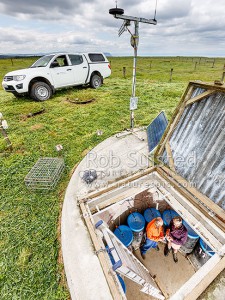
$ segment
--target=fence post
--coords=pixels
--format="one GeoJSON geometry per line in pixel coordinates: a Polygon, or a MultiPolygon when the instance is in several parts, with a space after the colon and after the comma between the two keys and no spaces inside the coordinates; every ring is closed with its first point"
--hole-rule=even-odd
{"type": "Polygon", "coordinates": [[[225,74],[225,70],[222,74],[222,76],[221,81],[224,82],[225,74]]]}
{"type": "Polygon", "coordinates": [[[194,71],[196,71],[197,64],[198,62],[196,60],[195,65],[194,71]]]}
{"type": "Polygon", "coordinates": [[[212,68],[214,68],[215,61],[215,57],[212,64],[212,68]]]}
{"type": "Polygon", "coordinates": [[[13,60],[11,57],[11,65],[13,66],[14,65],[13,60]]]}
{"type": "Polygon", "coordinates": [[[123,67],[123,77],[126,78],[126,67],[123,67]]]}
{"type": "Polygon", "coordinates": [[[150,69],[151,71],[152,62],[151,60],[150,63],[150,69]]]}
{"type": "Polygon", "coordinates": [[[172,81],[173,67],[172,69],[171,67],[170,74],[170,82],[172,82],[172,81]]]}

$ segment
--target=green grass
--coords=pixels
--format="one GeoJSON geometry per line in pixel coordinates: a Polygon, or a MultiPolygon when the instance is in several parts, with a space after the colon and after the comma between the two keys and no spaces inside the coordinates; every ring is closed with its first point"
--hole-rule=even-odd
{"type": "MultiPolygon", "coordinates": [[[[53,98],[43,103],[33,101],[28,98],[17,99],[12,95],[5,92],[0,87],[0,109],[9,124],[8,134],[13,146],[13,152],[7,150],[5,141],[0,135],[0,183],[1,191],[0,196],[1,240],[0,244],[1,258],[0,264],[1,270],[0,280],[2,300],[69,299],[69,294],[63,280],[63,266],[58,260],[60,245],[58,237],[58,226],[64,194],[73,166],[81,160],[87,151],[103,140],[115,133],[129,127],[129,99],[131,95],[132,69],[132,58],[110,58],[112,69],[112,76],[106,80],[103,86],[97,90],[86,88],[73,88],[66,90],[58,91],[53,98]],[[24,185],[24,177],[40,156],[56,157],[55,145],[62,144],[64,148],[63,155],[66,165],[66,171],[56,190],[49,193],[39,193],[29,192],[24,185]],[[84,105],[74,104],[67,101],[68,98],[73,99],[87,99],[96,98],[94,102],[84,105]],[[38,110],[45,107],[45,113],[27,119],[27,114],[38,110]],[[99,128],[103,131],[102,137],[95,134],[99,128]],[[123,67],[126,67],[126,78],[123,78],[123,67]]],[[[139,98],[138,109],[135,113],[135,126],[147,125],[161,110],[165,110],[166,114],[170,118],[189,80],[195,80],[212,81],[216,79],[220,79],[223,71],[224,59],[217,59],[212,69],[212,59],[202,59],[195,72],[195,63],[199,58],[165,58],[138,58],[137,89],[136,93],[139,98]],[[173,81],[169,83],[171,67],[173,71],[173,81]]],[[[0,79],[9,71],[29,66],[35,60],[31,59],[13,59],[13,63],[9,60],[0,60],[0,79]]]]}

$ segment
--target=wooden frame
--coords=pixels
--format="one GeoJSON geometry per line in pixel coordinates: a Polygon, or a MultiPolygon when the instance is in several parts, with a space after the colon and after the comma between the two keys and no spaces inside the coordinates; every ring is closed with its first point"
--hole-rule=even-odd
{"type": "MultiPolygon", "coordinates": [[[[224,240],[222,237],[221,241],[225,242],[225,229],[221,226],[215,223],[215,219],[209,215],[207,211],[201,208],[196,201],[195,197],[191,197],[188,193],[182,186],[179,182],[176,182],[169,177],[161,168],[157,168],[156,170],[151,172],[149,176],[145,175],[143,181],[141,177],[139,180],[140,181],[132,180],[133,177],[129,177],[130,181],[129,180],[130,186],[135,185],[140,185],[140,187],[133,188],[128,187],[127,191],[123,192],[119,186],[115,187],[111,194],[107,192],[107,200],[103,198],[102,202],[98,204],[99,209],[104,210],[111,205],[127,199],[131,194],[135,195],[140,193],[148,189],[149,183],[153,183],[157,186],[158,183],[165,187],[167,182],[171,188],[174,189],[174,193],[169,187],[166,188],[171,190],[170,195],[166,201],[177,210],[176,208],[179,206],[179,203],[175,204],[172,200],[173,195],[176,190],[185,200],[187,208],[189,205],[189,210],[194,212],[199,215],[199,221],[201,220],[205,227],[205,232],[207,235],[207,240],[211,238],[207,227],[211,225],[211,231],[210,229],[212,239],[210,245],[214,243],[217,244],[216,251],[220,248],[222,244],[218,244],[217,240],[219,236],[224,236],[224,240]],[[215,235],[216,239],[213,238],[213,234],[215,235]],[[161,179],[159,180],[158,174],[161,179]]],[[[97,210],[92,210],[92,206],[90,206],[91,212],[92,214],[97,210]]],[[[177,212],[183,216],[182,210],[177,212]]],[[[87,203],[87,205],[91,204],[94,199],[87,203]]],[[[186,207],[187,214],[189,213],[186,207]]],[[[181,203],[182,202],[182,198],[180,198],[181,203]]],[[[98,200],[98,197],[95,199],[98,200]]]]}
{"type": "MultiPolygon", "coordinates": [[[[176,173],[172,153],[170,146],[169,141],[178,123],[182,116],[183,112],[187,105],[188,105],[206,98],[216,92],[225,92],[225,85],[219,85],[200,82],[189,82],[186,90],[182,97],[180,102],[168,126],[167,130],[164,134],[160,143],[156,150],[155,155],[158,160],[159,165],[160,163],[160,156],[162,156],[164,151],[167,151],[169,167],[168,169],[166,166],[162,167],[163,170],[178,183],[184,186],[189,186],[188,182],[182,177],[176,173]],[[190,98],[194,88],[202,88],[208,90],[195,97],[190,98]]],[[[201,202],[202,207],[205,206],[207,212],[207,207],[216,215],[216,219],[217,225],[221,227],[224,231],[225,227],[225,211],[221,208],[206,196],[193,187],[188,188],[190,194],[197,198],[197,205],[201,202]]]]}
{"type": "MultiPolygon", "coordinates": [[[[197,299],[197,298],[223,269],[225,265],[225,257],[221,257],[220,255],[224,255],[225,251],[225,246],[214,236],[204,227],[204,222],[212,224],[212,227],[218,228],[218,235],[221,231],[224,239],[225,237],[225,229],[221,230],[216,224],[214,219],[193,201],[189,203],[191,196],[187,196],[187,192],[178,181],[175,186],[175,180],[171,174],[172,171],[167,168],[158,167],[148,170],[148,174],[156,173],[157,177],[153,174],[152,180],[156,180],[158,175],[162,177],[162,180],[167,181],[171,184],[171,189],[177,190],[177,192],[181,194],[185,200],[188,207],[186,209],[186,216],[189,212],[189,220],[194,220],[194,217],[191,217],[191,209],[197,213],[202,213],[206,216],[204,218],[199,216],[202,223],[201,230],[205,231],[205,235],[206,239],[211,239],[211,242],[215,244],[214,249],[220,254],[216,254],[187,281],[170,299],[173,300],[188,300],[197,299]],[[207,221],[203,219],[207,217],[211,221],[207,221]]],[[[175,201],[172,190],[169,195],[163,188],[159,191],[164,194],[166,200],[171,206],[176,208],[183,217],[181,206],[181,199],[176,200],[175,201]]],[[[100,243],[95,235],[96,234],[89,216],[85,220],[90,232],[90,234],[96,249],[100,249],[100,243]]],[[[99,258],[105,274],[108,272],[108,267],[104,253],[99,253],[99,258]]],[[[116,184],[110,187],[110,191],[119,191],[121,189],[118,187],[120,182],[125,182],[122,180],[116,184]]],[[[137,178],[137,176],[131,176],[126,179],[126,182],[133,183],[137,178]]],[[[109,286],[113,283],[113,287],[109,287],[112,291],[116,287],[114,282],[112,282],[112,278],[107,278],[109,286]]],[[[85,207],[88,203],[81,203],[82,212],[89,213],[85,207]]],[[[115,201],[110,201],[114,203],[121,201],[122,195],[125,197],[126,195],[122,193],[121,197],[116,197],[115,201]]],[[[104,190],[108,194],[109,188],[101,191],[100,195],[104,194],[104,190]]],[[[142,191],[137,188],[136,194],[142,191]]],[[[138,177],[140,181],[142,177],[138,177]]],[[[103,205],[101,206],[105,207],[108,205],[103,205]]],[[[106,277],[110,277],[108,273],[106,277]]],[[[114,297],[114,299],[120,299],[115,297],[114,297]]]]}
{"type": "Polygon", "coordinates": [[[213,94],[215,92],[211,90],[207,90],[209,91],[204,92],[199,95],[188,100],[187,100],[185,104],[186,104],[185,106],[189,105],[202,100],[203,99],[213,94]]]}
{"type": "Polygon", "coordinates": [[[96,253],[98,256],[98,258],[102,267],[104,274],[113,298],[115,299],[122,300],[126,300],[127,298],[121,294],[116,283],[116,279],[114,279],[113,272],[114,271],[110,271],[110,268],[107,260],[105,256],[105,252],[102,251],[103,247],[103,245],[98,238],[96,234],[92,223],[90,219],[90,217],[88,217],[88,212],[86,208],[84,203],[81,203],[80,206],[82,212],[84,216],[86,216],[84,219],[90,235],[92,241],[95,249],[96,249],[96,253]]]}
{"type": "Polygon", "coordinates": [[[162,176],[172,184],[177,189],[193,204],[201,210],[204,211],[207,216],[220,228],[225,231],[225,211],[207,197],[201,193],[195,188],[190,186],[189,182],[179,175],[175,173],[165,166],[162,167],[157,169],[157,170],[161,176],[162,176]],[[210,211],[213,211],[215,213],[215,217],[210,216],[210,211]],[[183,186],[183,188],[180,187],[183,186]]]}
{"type": "Polygon", "coordinates": [[[202,100],[205,96],[206,97],[215,92],[225,92],[225,84],[221,85],[217,85],[215,84],[213,85],[209,83],[190,81],[185,91],[182,96],[180,101],[175,111],[174,112],[170,122],[169,123],[168,127],[163,136],[160,143],[157,148],[155,154],[156,157],[161,156],[165,147],[165,145],[170,138],[178,123],[186,106],[186,105],[191,104],[187,102],[195,99],[194,103],[196,101],[202,100]],[[191,99],[190,98],[194,88],[201,88],[209,90],[205,92],[204,92],[198,96],[191,99]]]}
{"type": "Polygon", "coordinates": [[[81,197],[82,198],[78,199],[79,203],[84,203],[90,200],[90,199],[98,197],[118,187],[119,186],[117,185],[122,186],[130,182],[130,180],[133,180],[138,179],[152,172],[157,168],[155,167],[151,167],[137,173],[133,175],[132,175],[129,177],[113,183],[106,188],[103,188],[98,191],[95,191],[88,194],[85,198],[81,197]]]}
{"type": "Polygon", "coordinates": [[[169,142],[168,140],[166,144],[165,143],[165,147],[167,154],[167,156],[169,161],[169,165],[172,171],[173,170],[175,173],[175,168],[174,161],[171,149],[169,142]]]}
{"type": "MultiPolygon", "coordinates": [[[[140,181],[145,177],[155,172],[162,178],[162,182],[166,180],[171,186],[169,197],[167,190],[161,187],[160,191],[166,200],[171,206],[176,208],[181,213],[182,217],[188,217],[192,225],[196,222],[196,213],[202,226],[196,227],[196,231],[204,233],[204,237],[217,253],[186,282],[170,299],[173,300],[189,300],[196,299],[225,267],[225,247],[223,244],[225,237],[225,211],[191,185],[181,176],[176,173],[171,149],[169,141],[187,105],[200,101],[218,91],[225,92],[225,85],[220,85],[196,82],[189,82],[187,87],[162,139],[160,144],[156,150],[155,157],[161,156],[166,149],[168,157],[169,167],[160,165],[153,167],[116,182],[112,183],[106,188],[90,193],[84,198],[79,199],[80,206],[83,213],[89,213],[85,205],[88,205],[92,214],[95,210],[95,204],[100,209],[104,209],[109,206],[122,200],[144,191],[149,188],[139,188],[135,190],[134,188],[120,189],[122,186],[135,181],[140,181]],[[208,90],[197,96],[192,98],[191,97],[194,89],[199,87],[208,90]],[[176,192],[180,193],[180,198],[176,199],[176,192]]],[[[121,296],[109,271],[107,260],[104,253],[99,252],[98,256],[114,299],[121,299],[121,296]]],[[[85,219],[91,237],[96,250],[101,250],[101,244],[94,229],[90,216],[85,219]]]]}
{"type": "Polygon", "coordinates": [[[184,102],[188,100],[189,100],[190,97],[193,91],[193,89],[194,87],[189,83],[175,111],[174,112],[172,117],[168,125],[167,129],[164,133],[160,143],[157,148],[155,153],[155,157],[162,155],[165,145],[170,138],[174,130],[174,129],[178,123],[183,112],[185,108],[185,106],[184,102]]]}
{"type": "Polygon", "coordinates": [[[225,267],[225,257],[221,258],[218,254],[216,254],[208,260],[189,280],[169,299],[172,300],[193,300],[198,298],[209,284],[214,280],[225,267]]]}

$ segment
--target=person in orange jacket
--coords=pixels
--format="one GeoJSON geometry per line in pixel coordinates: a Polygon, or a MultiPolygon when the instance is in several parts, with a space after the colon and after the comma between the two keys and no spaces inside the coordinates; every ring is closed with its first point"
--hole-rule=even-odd
{"type": "Polygon", "coordinates": [[[163,241],[164,239],[163,221],[162,218],[158,217],[149,222],[146,229],[146,240],[144,244],[142,245],[140,249],[142,258],[145,259],[146,257],[146,253],[149,249],[154,248],[158,251],[159,251],[158,244],[159,241],[163,241]]]}

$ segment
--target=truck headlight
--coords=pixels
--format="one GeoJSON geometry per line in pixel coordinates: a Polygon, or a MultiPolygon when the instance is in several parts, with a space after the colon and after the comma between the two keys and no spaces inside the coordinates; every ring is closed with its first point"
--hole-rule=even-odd
{"type": "Polygon", "coordinates": [[[26,75],[15,75],[14,77],[13,75],[13,80],[16,81],[20,81],[24,79],[25,79],[26,75]]]}

